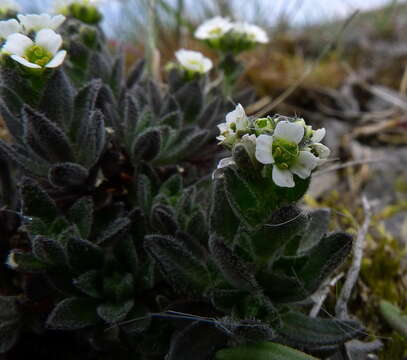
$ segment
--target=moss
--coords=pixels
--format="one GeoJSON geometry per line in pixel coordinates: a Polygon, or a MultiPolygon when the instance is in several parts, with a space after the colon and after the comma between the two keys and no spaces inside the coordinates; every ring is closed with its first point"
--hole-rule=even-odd
{"type": "MultiPolygon", "coordinates": [[[[352,312],[365,324],[371,338],[380,338],[384,343],[384,347],[380,354],[380,360],[400,359],[407,355],[407,341],[388,327],[380,316],[378,307],[381,298],[398,305],[403,309],[407,309],[407,299],[405,295],[407,291],[407,284],[402,281],[407,275],[407,267],[403,260],[407,253],[407,248],[401,241],[386,230],[383,220],[406,211],[406,201],[402,195],[399,202],[390,205],[374,216],[367,234],[360,276],[355,294],[351,299],[350,307],[352,312]]],[[[363,209],[355,204],[354,198],[349,195],[341,194],[336,191],[332,191],[320,200],[316,200],[309,196],[304,197],[305,203],[311,207],[329,207],[332,211],[331,229],[339,227],[356,235],[360,224],[363,222],[363,209]]],[[[395,188],[400,189],[400,185],[395,188]]]]}

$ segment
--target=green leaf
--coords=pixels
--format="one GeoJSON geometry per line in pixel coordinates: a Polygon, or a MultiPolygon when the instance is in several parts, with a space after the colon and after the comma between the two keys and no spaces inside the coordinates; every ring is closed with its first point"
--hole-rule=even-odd
{"type": "Polygon", "coordinates": [[[129,217],[117,217],[114,221],[110,223],[107,227],[98,237],[96,241],[97,244],[105,244],[113,242],[119,239],[127,234],[130,228],[131,223],[129,217]]]}
{"type": "Polygon", "coordinates": [[[281,315],[281,325],[277,330],[282,337],[297,347],[301,346],[310,347],[341,344],[357,336],[363,335],[363,330],[358,322],[350,320],[346,320],[318,318],[313,318],[298,312],[290,311],[281,315]]]}
{"type": "Polygon", "coordinates": [[[192,214],[188,220],[186,226],[186,232],[190,234],[202,244],[206,246],[209,236],[208,232],[207,221],[205,213],[202,209],[196,209],[192,214]]]}
{"type": "Polygon", "coordinates": [[[239,173],[236,168],[230,166],[223,169],[226,181],[225,186],[226,193],[229,203],[235,214],[246,227],[250,229],[253,229],[263,224],[270,217],[271,213],[275,208],[275,202],[267,194],[268,189],[266,187],[261,193],[260,188],[262,184],[258,182],[260,181],[250,182],[239,173]]]}
{"type": "Polygon", "coordinates": [[[98,315],[107,323],[116,323],[124,320],[133,307],[134,305],[134,300],[129,300],[122,303],[105,303],[98,306],[97,311],[98,315]]]}
{"type": "Polygon", "coordinates": [[[109,276],[104,276],[103,281],[103,286],[104,294],[114,302],[116,303],[126,301],[134,296],[134,280],[133,276],[129,273],[122,274],[122,273],[115,272],[115,273],[109,276]]]}
{"type": "Polygon", "coordinates": [[[209,273],[205,265],[197,259],[187,250],[172,238],[167,236],[155,235],[150,235],[145,237],[144,246],[147,252],[151,255],[158,265],[164,277],[181,293],[193,293],[200,296],[210,285],[210,278],[209,273]]]}
{"type": "Polygon", "coordinates": [[[18,302],[18,297],[12,296],[0,296],[0,319],[6,321],[15,321],[19,319],[20,315],[17,300],[18,302]]]}
{"type": "Polygon", "coordinates": [[[74,163],[64,162],[66,163],[59,163],[52,166],[49,171],[48,176],[50,183],[57,187],[77,187],[84,186],[88,178],[89,174],[87,169],[78,164],[74,163]]]}
{"type": "Polygon", "coordinates": [[[282,254],[288,243],[306,229],[308,219],[305,213],[300,209],[294,206],[286,206],[274,212],[270,220],[262,228],[251,235],[252,241],[252,246],[258,258],[267,261],[273,260],[282,254]]]}
{"type": "Polygon", "coordinates": [[[161,146],[161,134],[159,128],[149,128],[135,138],[132,144],[131,151],[132,157],[135,164],[141,160],[150,161],[152,160],[159,154],[161,146]]]}
{"type": "Polygon", "coordinates": [[[74,90],[68,78],[62,68],[57,68],[47,84],[42,97],[40,108],[49,119],[56,123],[62,128],[67,128],[71,121],[73,112],[74,90]]]}
{"type": "Polygon", "coordinates": [[[144,305],[140,304],[135,304],[132,309],[128,314],[127,318],[132,321],[120,325],[120,327],[125,333],[130,334],[141,333],[147,329],[148,329],[151,323],[151,316],[149,316],[150,312],[144,305]]]}
{"type": "Polygon", "coordinates": [[[309,213],[309,220],[307,228],[301,239],[299,250],[298,249],[299,253],[305,253],[319,242],[328,231],[330,215],[331,214],[329,209],[318,209],[309,213]]]}
{"type": "Polygon", "coordinates": [[[336,232],[324,237],[319,244],[310,249],[307,255],[309,260],[297,274],[301,274],[301,279],[309,292],[312,293],[317,290],[320,285],[337,267],[343,263],[351,251],[353,239],[351,235],[343,232],[336,232]]]}
{"type": "Polygon", "coordinates": [[[120,53],[116,58],[113,64],[111,74],[109,81],[111,87],[117,98],[120,94],[120,91],[122,88],[125,70],[124,57],[124,53],[120,53]]]}
{"type": "Polygon", "coordinates": [[[232,243],[238,228],[240,224],[238,219],[235,215],[228,201],[225,191],[225,181],[222,177],[214,180],[213,188],[212,193],[212,205],[209,220],[209,224],[210,232],[224,238],[228,244],[232,243]]]}
{"type": "Polygon", "coordinates": [[[47,327],[52,329],[69,330],[76,330],[95,325],[100,322],[99,318],[96,311],[97,303],[95,300],[80,298],[68,298],[58,303],[49,316],[46,322],[47,327]]]}
{"type": "Polygon", "coordinates": [[[214,235],[213,234],[209,240],[209,247],[214,261],[228,282],[240,290],[245,290],[250,292],[259,290],[259,287],[253,273],[245,263],[237,256],[233,252],[230,248],[225,245],[222,239],[214,235]]]}
{"type": "Polygon", "coordinates": [[[235,161],[236,165],[241,172],[250,177],[256,177],[256,174],[258,174],[258,170],[256,168],[256,164],[254,160],[250,155],[246,147],[243,143],[239,143],[234,146],[233,151],[233,160],[235,161]]]}
{"type": "Polygon", "coordinates": [[[157,204],[152,208],[151,223],[152,225],[156,231],[156,232],[164,234],[173,235],[177,232],[178,226],[173,209],[165,205],[157,204]]]}
{"type": "Polygon", "coordinates": [[[82,197],[70,208],[67,217],[71,223],[76,224],[81,236],[86,239],[90,234],[92,226],[93,220],[94,206],[93,201],[91,197],[82,197]]]}
{"type": "Polygon", "coordinates": [[[83,126],[82,124],[87,122],[88,118],[91,113],[95,108],[97,98],[100,90],[102,86],[102,82],[98,79],[97,80],[93,80],[80,89],[75,98],[74,103],[74,114],[73,119],[71,123],[70,130],[70,138],[72,141],[76,141],[80,135],[83,126]]]}
{"type": "Polygon", "coordinates": [[[133,68],[131,69],[127,78],[127,82],[126,84],[127,88],[131,89],[132,88],[138,83],[141,78],[142,77],[145,63],[145,59],[139,59],[135,64],[133,68]]]}
{"type": "Polygon", "coordinates": [[[388,324],[405,338],[407,339],[407,315],[404,314],[401,309],[387,301],[381,299],[380,306],[380,311],[382,316],[388,324]]]}
{"type": "Polygon", "coordinates": [[[177,110],[178,111],[167,112],[161,117],[159,121],[160,125],[169,126],[176,129],[180,128],[181,125],[183,121],[183,115],[181,111],[177,110]]]}
{"type": "Polygon", "coordinates": [[[58,126],[43,115],[35,110],[27,106],[23,107],[23,117],[25,125],[25,139],[32,149],[40,156],[51,162],[72,162],[74,158],[72,149],[68,139],[63,131],[58,126]]]}
{"type": "Polygon", "coordinates": [[[309,292],[304,289],[304,286],[297,277],[293,277],[283,274],[272,271],[268,269],[264,269],[256,274],[256,278],[261,286],[264,290],[267,296],[269,296],[276,303],[286,303],[298,301],[305,299],[310,295],[309,292]]]}
{"type": "Polygon", "coordinates": [[[137,196],[138,204],[147,216],[149,216],[152,203],[153,194],[152,193],[152,185],[150,180],[146,175],[142,174],[138,177],[137,182],[137,196]]]}
{"type": "Polygon", "coordinates": [[[167,360],[188,360],[192,359],[197,360],[204,360],[211,359],[218,348],[226,345],[228,338],[224,330],[198,321],[196,321],[179,332],[173,337],[168,355],[167,356],[167,360]]]}
{"type": "Polygon", "coordinates": [[[98,298],[102,298],[102,287],[103,289],[101,274],[98,270],[91,270],[84,273],[75,279],[73,281],[74,286],[87,295],[91,297],[98,298]]]}
{"type": "MultiPolygon", "coordinates": [[[[8,130],[15,140],[21,141],[24,131],[23,121],[16,115],[19,114],[23,105],[22,101],[20,105],[17,112],[13,113],[12,110],[13,105],[9,102],[5,102],[7,99],[4,98],[4,88],[0,87],[2,96],[0,100],[0,114],[5,123],[8,130]]],[[[19,98],[12,90],[8,89],[8,95],[13,97],[15,99],[19,98]]]]}
{"type": "Polygon", "coordinates": [[[189,158],[206,143],[208,136],[208,131],[194,127],[188,127],[178,131],[170,131],[169,135],[167,136],[162,135],[163,141],[167,140],[162,147],[160,154],[154,162],[161,165],[171,164],[177,161],[189,158]]]}
{"type": "Polygon", "coordinates": [[[180,106],[184,114],[184,119],[186,123],[190,123],[194,122],[197,118],[201,110],[203,103],[203,94],[202,89],[198,80],[187,82],[183,87],[182,87],[175,92],[174,96],[176,100],[180,106]]]}
{"type": "Polygon", "coordinates": [[[260,342],[262,343],[244,345],[232,348],[219,350],[216,354],[215,360],[311,360],[316,358],[281,344],[269,342],[260,342]]]}
{"type": "Polygon", "coordinates": [[[162,193],[168,197],[170,198],[179,196],[182,192],[183,188],[183,179],[181,175],[177,174],[175,174],[168,179],[161,185],[160,189],[160,193],[162,193]]]}
{"type": "Polygon", "coordinates": [[[97,163],[105,148],[106,140],[105,120],[103,113],[99,110],[91,112],[87,117],[83,119],[77,141],[77,152],[78,162],[88,168],[92,167],[97,163]]]}
{"type": "Polygon", "coordinates": [[[121,265],[135,277],[137,276],[140,262],[132,236],[123,236],[117,243],[113,250],[115,254],[117,259],[120,259],[121,265]]]}
{"type": "Polygon", "coordinates": [[[53,239],[47,238],[43,236],[35,236],[32,242],[32,250],[36,258],[43,262],[53,265],[57,265],[64,266],[66,265],[66,260],[64,250],[60,243],[53,239]]]}
{"type": "Polygon", "coordinates": [[[21,191],[23,202],[23,214],[26,216],[35,217],[39,217],[40,219],[49,223],[53,222],[57,216],[57,210],[56,206],[54,202],[42,188],[34,180],[27,178],[23,178],[22,183],[21,191]]]}
{"type": "Polygon", "coordinates": [[[98,246],[86,240],[81,239],[75,236],[72,236],[67,239],[66,248],[66,252],[69,264],[72,269],[76,272],[84,272],[88,270],[97,269],[102,268],[104,261],[104,257],[102,249],[98,246]]]}
{"type": "Polygon", "coordinates": [[[0,321],[0,354],[4,354],[8,352],[17,342],[20,332],[20,326],[18,321],[12,320],[6,321],[0,321]]]}

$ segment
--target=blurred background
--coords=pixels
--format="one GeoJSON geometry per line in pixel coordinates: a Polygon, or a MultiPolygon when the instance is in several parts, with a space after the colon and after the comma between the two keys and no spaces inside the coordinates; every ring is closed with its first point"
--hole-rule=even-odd
{"type": "MultiPolygon", "coordinates": [[[[258,0],[202,0],[198,1],[191,0],[99,0],[101,9],[105,16],[104,23],[104,28],[107,33],[122,38],[129,36],[130,24],[137,26],[146,20],[144,9],[148,3],[155,2],[162,16],[171,22],[172,15],[181,10],[184,16],[189,20],[198,22],[204,18],[219,14],[231,16],[236,19],[250,21],[260,25],[272,27],[283,21],[295,26],[315,24],[342,18],[347,16],[356,10],[366,10],[383,7],[383,6],[402,1],[386,0],[258,0]]],[[[54,0],[18,0],[26,12],[35,12],[44,11],[52,8],[54,0]]]]}

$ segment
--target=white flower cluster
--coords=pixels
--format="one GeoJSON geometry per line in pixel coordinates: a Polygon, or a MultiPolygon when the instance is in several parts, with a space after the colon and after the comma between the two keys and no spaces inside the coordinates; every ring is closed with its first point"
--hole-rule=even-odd
{"type": "Polygon", "coordinates": [[[201,53],[196,51],[189,50],[183,49],[179,49],[175,54],[181,68],[186,71],[193,73],[203,74],[208,72],[212,69],[213,65],[212,61],[201,53]]]}
{"type": "MultiPolygon", "coordinates": [[[[307,126],[303,119],[290,119],[282,117],[258,119],[253,121],[248,118],[242,106],[238,104],[234,110],[226,115],[226,122],[219,125],[220,134],[217,138],[220,143],[232,148],[236,143],[251,143],[254,157],[259,163],[272,166],[272,179],[277,186],[290,188],[295,186],[294,174],[303,179],[308,178],[316,167],[326,161],[330,154],[330,149],[321,143],[326,133],[325,128],[313,130],[311,126],[307,126]]],[[[220,161],[218,168],[228,166],[234,163],[232,158],[227,158],[220,161]]],[[[244,146],[249,150],[249,146],[244,146]]]]}
{"type": "Polygon", "coordinates": [[[0,21],[0,40],[6,40],[0,51],[3,54],[8,55],[14,60],[26,67],[31,69],[54,68],[60,66],[64,61],[66,54],[66,50],[60,50],[62,43],[62,37],[54,31],[66,20],[63,15],[52,16],[48,14],[35,14],[23,15],[19,14],[17,17],[19,21],[15,19],[0,21]]]}
{"type": "Polygon", "coordinates": [[[242,39],[249,43],[267,43],[269,40],[266,32],[258,26],[244,22],[232,22],[229,18],[215,17],[205,22],[198,27],[195,32],[195,36],[197,39],[209,41],[209,43],[212,41],[221,40],[226,37],[240,41],[242,39]]]}

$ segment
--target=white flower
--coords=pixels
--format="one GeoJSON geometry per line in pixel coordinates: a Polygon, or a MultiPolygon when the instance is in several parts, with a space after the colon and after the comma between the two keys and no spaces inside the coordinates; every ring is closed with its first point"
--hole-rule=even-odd
{"type": "Polygon", "coordinates": [[[52,16],[48,14],[45,13],[41,14],[32,14],[24,15],[20,14],[17,16],[26,33],[33,31],[38,31],[42,29],[49,29],[56,30],[65,20],[65,16],[61,15],[52,16]]]}
{"type": "Polygon", "coordinates": [[[12,19],[8,20],[0,21],[0,40],[5,39],[10,35],[14,33],[18,33],[22,30],[22,26],[21,25],[18,21],[14,19],[12,19]]]}
{"type": "Polygon", "coordinates": [[[181,66],[186,70],[197,73],[202,73],[200,74],[206,73],[212,69],[213,65],[212,61],[201,53],[200,52],[183,49],[179,49],[175,54],[176,57],[181,66]]]}
{"type": "Polygon", "coordinates": [[[238,104],[234,110],[230,112],[226,115],[226,122],[218,125],[220,131],[220,135],[216,138],[221,142],[233,142],[240,131],[241,132],[248,131],[249,121],[246,114],[244,109],[241,104],[238,104]]]}
{"type": "Polygon", "coordinates": [[[12,0],[2,0],[0,6],[0,12],[5,12],[12,11],[17,12],[21,11],[21,6],[16,2],[12,0]]]}
{"type": "Polygon", "coordinates": [[[325,127],[317,130],[313,131],[313,133],[311,139],[312,142],[310,146],[312,152],[313,151],[317,155],[319,160],[319,164],[320,164],[326,161],[326,160],[330,155],[330,150],[328,147],[321,143],[322,139],[325,137],[326,133],[325,127]]]}
{"type": "Polygon", "coordinates": [[[221,37],[231,30],[233,26],[232,22],[227,18],[219,17],[215,17],[206,21],[197,28],[194,35],[198,39],[204,40],[211,39],[216,39],[221,37]]]}
{"type": "Polygon", "coordinates": [[[18,268],[18,265],[16,261],[15,260],[15,253],[12,251],[11,251],[8,256],[5,262],[5,263],[9,268],[13,269],[13,270],[18,268]]]}
{"type": "Polygon", "coordinates": [[[244,35],[249,41],[259,43],[267,43],[269,40],[267,33],[261,28],[258,26],[243,22],[245,23],[234,23],[233,26],[232,31],[237,34],[244,35]]]}
{"type": "Polygon", "coordinates": [[[66,50],[59,50],[62,44],[62,37],[51,29],[42,29],[36,34],[35,41],[32,41],[29,37],[22,34],[16,33],[9,35],[6,42],[2,48],[2,52],[11,56],[12,59],[27,67],[35,69],[48,68],[54,68],[60,66],[63,62],[66,55],[66,50]]]}
{"type": "Polygon", "coordinates": [[[295,187],[293,173],[303,179],[307,178],[311,175],[311,171],[318,165],[318,158],[309,151],[300,150],[299,145],[304,135],[304,128],[302,124],[285,121],[279,121],[272,136],[263,134],[256,139],[256,150],[255,154],[256,158],[260,163],[267,164],[273,164],[272,174],[272,178],[275,184],[281,187],[295,187]]]}

